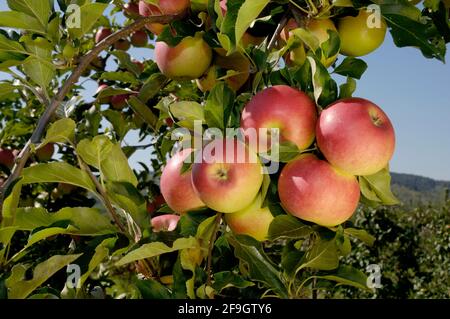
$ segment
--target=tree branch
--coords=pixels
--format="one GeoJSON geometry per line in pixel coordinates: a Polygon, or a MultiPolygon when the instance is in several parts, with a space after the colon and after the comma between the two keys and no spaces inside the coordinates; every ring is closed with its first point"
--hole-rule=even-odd
{"type": "Polygon", "coordinates": [[[39,143],[41,140],[47,126],[55,112],[66,96],[85,70],[95,58],[104,50],[118,40],[127,36],[137,30],[142,28],[149,23],[158,23],[165,24],[183,17],[183,15],[173,15],[169,16],[153,16],[138,19],[133,23],[118,31],[112,34],[98,43],[94,48],[81,58],[78,65],[55,96],[54,96],[39,120],[37,126],[26,144],[17,157],[15,164],[10,175],[0,189],[0,223],[2,219],[2,209],[5,192],[15,179],[19,177],[30,156],[31,144],[39,143]]]}
{"type": "Polygon", "coordinates": [[[276,30],[274,32],[270,41],[269,41],[267,49],[270,50],[275,44],[278,37],[287,23],[288,19],[287,15],[285,14],[282,18],[277,26],[276,30]]]}

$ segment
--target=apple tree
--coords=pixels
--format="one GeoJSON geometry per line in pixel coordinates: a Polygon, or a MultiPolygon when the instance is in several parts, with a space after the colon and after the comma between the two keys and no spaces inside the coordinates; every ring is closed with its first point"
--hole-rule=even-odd
{"type": "Polygon", "coordinates": [[[346,285],[372,292],[366,271],[341,262],[357,241],[371,246],[375,238],[363,229],[355,228],[353,221],[362,206],[394,205],[399,203],[390,190],[389,162],[395,149],[395,131],[381,107],[363,98],[353,98],[357,83],[368,67],[363,57],[377,49],[390,31],[396,47],[417,47],[425,57],[443,61],[450,38],[449,1],[365,0],[127,0],[7,0],[8,9],[0,12],[0,184],[1,188],[0,243],[0,296],[10,298],[311,298],[326,297],[338,285],[346,285]],[[144,61],[134,59],[135,47],[147,52],[144,61]],[[130,159],[138,151],[146,155],[130,167],[130,159]],[[238,161],[235,151],[243,151],[244,159],[238,161]],[[229,161],[215,157],[221,150],[229,161]],[[94,82],[97,92],[88,91],[94,82]],[[134,145],[126,137],[135,136],[134,145]]]}

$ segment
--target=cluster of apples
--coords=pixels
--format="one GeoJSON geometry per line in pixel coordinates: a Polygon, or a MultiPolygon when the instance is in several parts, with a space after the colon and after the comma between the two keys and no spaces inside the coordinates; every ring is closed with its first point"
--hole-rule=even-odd
{"type": "MultiPolygon", "coordinates": [[[[387,115],[375,103],[359,98],[347,98],[335,102],[318,115],[315,103],[303,92],[285,85],[278,85],[267,88],[256,94],[244,108],[241,119],[241,128],[245,137],[249,130],[264,128],[278,128],[280,132],[280,142],[288,141],[297,145],[300,150],[307,150],[316,140],[317,152],[305,152],[284,166],[278,179],[278,191],[281,203],[287,212],[303,220],[329,227],[338,225],[349,219],[357,208],[360,196],[360,189],[356,176],[374,174],[386,167],[394,152],[395,142],[394,129],[387,115]]],[[[267,150],[259,149],[259,145],[268,145],[273,143],[258,143],[257,150],[234,138],[217,139],[204,146],[201,152],[196,153],[191,148],[180,151],[169,160],[162,173],[160,187],[167,204],[176,212],[182,214],[202,208],[206,206],[216,211],[225,213],[224,218],[228,225],[234,232],[250,235],[259,240],[265,240],[273,216],[268,208],[264,206],[260,191],[263,179],[263,170],[256,154],[267,150]],[[194,153],[192,169],[182,174],[183,162],[194,153]],[[240,159],[237,154],[246,154],[240,159]],[[223,154],[219,158],[211,155],[223,154]]],[[[266,134],[258,137],[269,142],[266,134]]]]}

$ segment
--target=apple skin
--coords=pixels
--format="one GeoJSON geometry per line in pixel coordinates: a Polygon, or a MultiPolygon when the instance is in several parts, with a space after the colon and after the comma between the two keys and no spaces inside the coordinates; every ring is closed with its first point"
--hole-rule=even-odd
{"type": "Polygon", "coordinates": [[[282,205],[290,214],[301,219],[312,222],[322,226],[331,227],[341,224],[350,218],[356,209],[360,198],[360,189],[356,177],[337,170],[327,162],[319,159],[314,154],[304,154],[289,162],[283,169],[279,178],[278,185],[278,191],[282,205]]]}
{"type": "Polygon", "coordinates": [[[355,17],[349,16],[339,19],[338,24],[337,24],[341,42],[341,47],[340,52],[344,55],[356,57],[366,55],[376,50],[383,43],[386,34],[387,26],[383,17],[381,17],[381,28],[369,28],[367,24],[367,20],[372,13],[363,9],[359,11],[359,15],[355,17]]]}
{"type": "Polygon", "coordinates": [[[121,110],[127,105],[127,101],[129,97],[129,95],[127,94],[120,94],[118,95],[112,96],[110,99],[110,104],[112,107],[113,108],[117,110],[121,110]]]}
{"type": "Polygon", "coordinates": [[[54,145],[53,143],[49,143],[44,146],[36,150],[36,156],[39,161],[48,161],[52,158],[54,151],[54,145]]]}
{"type": "Polygon", "coordinates": [[[177,213],[183,214],[187,212],[203,208],[205,205],[195,192],[191,180],[191,171],[188,171],[181,174],[183,163],[187,157],[191,155],[194,149],[185,149],[174,155],[167,163],[162,172],[160,183],[161,192],[168,206],[177,213]]]}
{"type": "MultiPolygon", "coordinates": [[[[265,128],[280,128],[280,141],[290,141],[296,144],[299,149],[305,149],[313,143],[315,136],[315,128],[317,120],[317,111],[314,102],[303,92],[285,85],[278,85],[265,89],[254,96],[243,110],[241,120],[241,126],[246,136],[245,131],[252,128],[256,129],[265,128]]],[[[258,140],[258,146],[269,145],[271,144],[270,140],[266,141],[258,140]]],[[[257,136],[261,139],[269,139],[264,136],[257,136]]],[[[266,150],[258,149],[261,152],[266,150]]]]}
{"type": "MultiPolygon", "coordinates": [[[[324,43],[329,39],[328,30],[337,31],[337,30],[332,20],[328,19],[313,19],[309,21],[307,26],[307,30],[311,32],[319,41],[320,47],[324,43]]],[[[331,66],[335,61],[338,55],[338,52],[336,55],[328,58],[322,57],[320,62],[327,68],[331,66]]]]}
{"type": "Polygon", "coordinates": [[[167,215],[162,215],[155,217],[154,216],[151,220],[151,224],[153,232],[157,232],[166,231],[170,232],[175,230],[179,221],[180,217],[179,215],[169,214],[165,214],[167,215]]]}
{"type": "MultiPolygon", "coordinates": [[[[302,66],[306,59],[306,52],[303,43],[297,44],[299,45],[293,46],[289,49],[289,53],[285,57],[286,63],[289,65],[293,65],[302,66]]],[[[282,39],[284,43],[287,43],[289,39],[293,35],[291,31],[299,27],[295,19],[290,18],[280,34],[280,38],[282,39]]]]}
{"type": "Polygon", "coordinates": [[[210,208],[219,212],[226,213],[232,213],[243,209],[251,204],[255,198],[261,186],[263,180],[262,167],[256,155],[248,149],[246,145],[235,138],[230,138],[226,139],[216,139],[206,145],[198,155],[192,167],[192,183],[196,192],[201,200],[210,208]]]}
{"type": "Polygon", "coordinates": [[[224,218],[227,224],[235,234],[243,234],[251,236],[259,241],[263,241],[267,239],[269,227],[274,218],[268,207],[262,208],[262,198],[259,193],[253,203],[249,206],[240,211],[233,213],[224,215],[224,218]]]}
{"type": "Polygon", "coordinates": [[[137,3],[133,2],[129,2],[123,6],[123,10],[125,16],[132,19],[138,19],[140,15],[139,12],[139,6],[137,3]]]}
{"type": "Polygon", "coordinates": [[[104,39],[112,34],[112,30],[109,28],[105,28],[101,27],[97,32],[95,36],[95,43],[98,43],[104,39]]]}
{"type": "Polygon", "coordinates": [[[393,155],[395,148],[395,134],[394,129],[387,115],[375,104],[367,100],[360,98],[349,98],[337,101],[328,107],[321,114],[317,126],[316,132],[318,145],[327,160],[335,167],[350,174],[357,175],[370,175],[375,173],[386,167],[393,155]]]}
{"type": "Polygon", "coordinates": [[[166,203],[166,202],[162,194],[158,194],[160,195],[155,196],[152,201],[147,201],[147,207],[146,205],[147,211],[150,215],[151,214],[155,213],[162,205],[166,203]]]}
{"type": "Polygon", "coordinates": [[[136,47],[144,47],[146,46],[148,42],[148,38],[146,32],[142,30],[137,30],[131,35],[130,40],[132,45],[136,47]]]}
{"type": "Polygon", "coordinates": [[[139,68],[140,72],[143,72],[145,68],[145,66],[143,62],[133,59],[132,62],[134,64],[139,68]]]}
{"type": "Polygon", "coordinates": [[[161,72],[168,77],[173,79],[175,78],[196,79],[202,76],[206,72],[212,61],[212,50],[204,40],[199,36],[194,37],[185,37],[180,43],[174,47],[171,47],[163,41],[156,42],[155,49],[155,60],[161,72]]]}
{"type": "MultiPolygon", "coordinates": [[[[180,14],[186,11],[190,6],[190,0],[159,0],[159,8],[156,6],[141,0],[139,3],[139,14],[145,17],[157,15],[173,15],[180,14]]],[[[164,26],[163,24],[155,23],[146,24],[146,28],[153,33],[157,35],[161,33],[164,26]]]]}
{"type": "Polygon", "coordinates": [[[120,39],[114,43],[113,46],[115,50],[119,50],[126,51],[129,49],[130,49],[130,42],[126,39],[120,39]]]}
{"type": "Polygon", "coordinates": [[[12,169],[13,165],[14,167],[15,157],[13,151],[9,149],[4,149],[0,148],[0,165],[3,166],[7,167],[8,169],[12,169]]]}
{"type": "MultiPolygon", "coordinates": [[[[100,104],[109,104],[111,101],[111,96],[107,96],[99,99],[98,100],[100,104]]],[[[103,83],[104,84],[100,84],[97,89],[95,95],[97,95],[103,90],[109,87],[108,85],[103,83]]]]}

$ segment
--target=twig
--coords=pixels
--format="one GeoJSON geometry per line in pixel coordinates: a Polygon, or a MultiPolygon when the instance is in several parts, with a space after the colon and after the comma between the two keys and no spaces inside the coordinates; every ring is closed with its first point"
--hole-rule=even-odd
{"type": "Polygon", "coordinates": [[[285,14],[280,21],[276,29],[273,34],[271,39],[269,42],[267,49],[270,50],[274,46],[277,39],[280,34],[287,23],[288,19],[287,15],[285,14]]]}
{"type": "Polygon", "coordinates": [[[78,80],[84,71],[94,59],[105,49],[110,46],[118,40],[127,36],[137,30],[142,28],[148,23],[157,23],[166,24],[182,17],[184,15],[172,15],[168,16],[153,16],[138,19],[133,23],[118,31],[112,34],[98,43],[91,51],[81,58],[79,64],[69,77],[56,95],[55,95],[39,120],[37,126],[29,139],[17,157],[15,164],[10,175],[0,189],[0,223],[2,219],[2,209],[5,191],[20,175],[30,156],[31,144],[37,143],[41,140],[47,126],[53,115],[72,87],[78,80]]]}
{"type": "Polygon", "coordinates": [[[211,286],[211,274],[212,256],[212,252],[217,236],[218,229],[220,225],[220,222],[222,217],[222,213],[217,213],[215,221],[215,225],[209,244],[207,262],[207,269],[206,271],[207,275],[207,279],[206,286],[211,286]]]}

